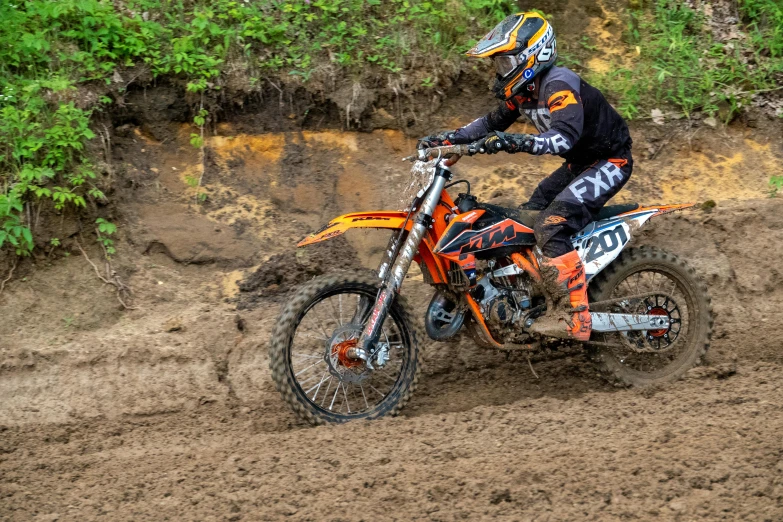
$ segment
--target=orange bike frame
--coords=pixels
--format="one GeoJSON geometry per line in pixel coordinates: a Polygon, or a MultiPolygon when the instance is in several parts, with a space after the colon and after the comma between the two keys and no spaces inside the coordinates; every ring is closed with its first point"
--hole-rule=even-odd
{"type": "MultiPolygon", "coordinates": [[[[456,261],[453,256],[437,255],[435,247],[449,226],[460,221],[472,223],[485,211],[475,210],[455,216],[458,211],[454,202],[445,189],[441,193],[440,200],[433,213],[432,224],[423,237],[414,260],[430,274],[432,284],[448,284],[448,269],[451,261],[456,261]],[[449,214],[453,219],[447,221],[449,214]]],[[[406,230],[410,231],[413,225],[413,219],[406,220],[407,212],[399,211],[369,211],[345,214],[334,219],[321,229],[299,242],[297,246],[301,247],[331,239],[343,234],[348,230],[366,228],[400,230],[404,223],[406,230]]],[[[512,261],[531,276],[536,282],[541,280],[538,263],[530,247],[521,247],[520,252],[511,255],[512,261]]],[[[485,322],[478,304],[467,291],[463,294],[477,324],[486,340],[494,346],[502,346],[492,336],[485,322]]],[[[626,214],[636,214],[650,210],[657,210],[654,216],[691,207],[693,204],[649,207],[637,209],[626,214]]],[[[474,261],[473,256],[467,261],[457,261],[462,266],[474,261]]]]}

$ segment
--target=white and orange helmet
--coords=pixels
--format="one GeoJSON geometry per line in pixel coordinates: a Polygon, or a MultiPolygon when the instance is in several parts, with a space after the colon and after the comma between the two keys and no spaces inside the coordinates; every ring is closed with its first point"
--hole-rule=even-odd
{"type": "Polygon", "coordinates": [[[540,74],[554,64],[557,58],[556,41],[553,28],[542,16],[534,12],[523,12],[508,16],[466,53],[468,56],[493,59],[498,77],[494,89],[495,95],[499,98],[507,100],[518,94],[540,74]]]}

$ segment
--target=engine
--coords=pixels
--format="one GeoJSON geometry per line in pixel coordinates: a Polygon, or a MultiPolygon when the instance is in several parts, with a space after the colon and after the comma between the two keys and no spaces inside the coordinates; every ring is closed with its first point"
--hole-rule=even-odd
{"type": "Polygon", "coordinates": [[[493,334],[500,334],[509,328],[524,315],[524,311],[531,307],[531,298],[529,285],[519,277],[515,277],[516,281],[512,284],[508,277],[502,274],[502,269],[493,271],[491,265],[483,277],[479,279],[476,287],[470,292],[481,307],[483,315],[493,334]]]}

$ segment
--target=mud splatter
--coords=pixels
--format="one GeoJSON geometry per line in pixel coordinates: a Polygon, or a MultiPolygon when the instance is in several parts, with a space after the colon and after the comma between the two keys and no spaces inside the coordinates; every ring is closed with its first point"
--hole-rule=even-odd
{"type": "Polygon", "coordinates": [[[325,242],[294,250],[289,250],[272,256],[257,269],[240,282],[238,286],[240,292],[237,302],[237,308],[241,310],[253,309],[258,306],[262,298],[289,293],[294,287],[319,275],[336,270],[356,270],[362,268],[356,251],[344,237],[338,237],[325,242]]]}

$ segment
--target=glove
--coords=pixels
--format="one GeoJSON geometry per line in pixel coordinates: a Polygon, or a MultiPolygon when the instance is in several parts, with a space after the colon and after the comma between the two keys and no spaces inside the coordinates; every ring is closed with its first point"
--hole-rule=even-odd
{"type": "Polygon", "coordinates": [[[444,131],[439,133],[421,138],[417,142],[417,149],[422,149],[454,144],[454,135],[456,131],[444,131]]]}
{"type": "Polygon", "coordinates": [[[502,132],[494,131],[472,145],[482,153],[491,154],[504,150],[509,153],[524,152],[532,152],[534,144],[534,136],[529,134],[507,134],[502,132]]]}

